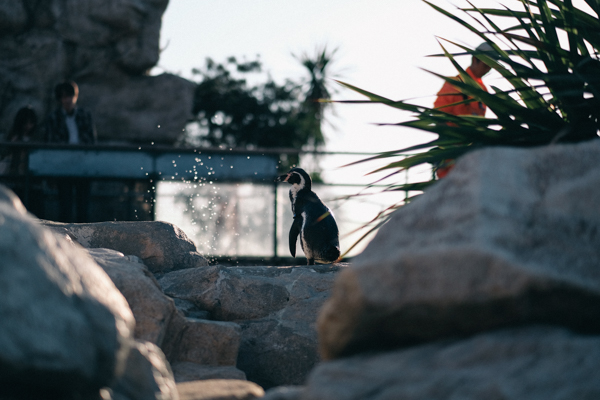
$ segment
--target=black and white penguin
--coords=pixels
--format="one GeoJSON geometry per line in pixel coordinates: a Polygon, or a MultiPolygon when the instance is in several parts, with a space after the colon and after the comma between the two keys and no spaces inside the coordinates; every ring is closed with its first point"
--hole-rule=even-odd
{"type": "Polygon", "coordinates": [[[300,243],[308,261],[308,265],[314,265],[315,261],[321,263],[332,263],[340,257],[339,234],[337,225],[332,212],[311,189],[311,178],[302,168],[293,168],[286,174],[278,177],[276,181],[286,182],[292,185],[289,194],[294,219],[289,234],[289,246],[291,255],[295,258],[297,237],[300,236],[300,243]]]}

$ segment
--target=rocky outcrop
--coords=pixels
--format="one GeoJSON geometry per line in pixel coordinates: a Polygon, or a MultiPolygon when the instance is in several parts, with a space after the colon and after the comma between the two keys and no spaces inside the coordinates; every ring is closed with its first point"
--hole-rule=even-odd
{"type": "MultiPolygon", "coordinates": [[[[176,382],[212,379],[246,379],[245,373],[235,367],[241,338],[241,329],[238,324],[230,322],[213,321],[186,316],[183,311],[177,308],[173,299],[163,293],[157,281],[138,257],[132,255],[126,256],[117,251],[103,248],[91,248],[87,251],[107,273],[128,301],[136,321],[135,338],[159,346],[172,366],[176,382]]],[[[208,317],[208,313],[204,314],[189,307],[184,309],[191,315],[197,314],[208,317]]],[[[62,228],[54,231],[65,232],[62,228]]],[[[143,223],[139,228],[145,228],[143,223]]]]}
{"type": "Polygon", "coordinates": [[[105,391],[109,393],[112,399],[143,400],[149,399],[164,400],[177,400],[179,397],[177,389],[170,366],[160,348],[149,342],[136,341],[130,352],[125,365],[125,372],[105,391]]]}
{"type": "Polygon", "coordinates": [[[84,395],[101,390],[115,399],[160,398],[218,399],[262,397],[271,400],[422,399],[595,399],[600,397],[600,327],[597,316],[600,305],[600,212],[597,205],[600,200],[600,141],[527,150],[498,149],[476,152],[461,159],[453,171],[421,197],[399,210],[351,265],[284,267],[207,266],[177,233],[176,227],[158,223],[59,224],[44,222],[56,235],[30,218],[12,193],[0,189],[0,255],[8,267],[0,268],[0,366],[0,397],[32,395],[32,381],[39,382],[40,394],[84,395]],[[140,325],[133,329],[132,314],[140,325]],[[76,336],[64,326],[74,326],[76,336]]]}
{"type": "Polygon", "coordinates": [[[83,249],[76,247],[42,227],[31,217],[25,214],[14,195],[2,187],[0,198],[0,256],[2,260],[0,271],[0,356],[0,397],[59,398],[73,398],[97,393],[123,372],[132,341],[135,321],[127,302],[108,276],[83,249]]]}
{"type": "Polygon", "coordinates": [[[181,400],[250,400],[263,397],[264,391],[261,387],[251,382],[236,380],[208,380],[201,381],[181,383],[177,385],[181,400]]]}
{"type": "Polygon", "coordinates": [[[561,328],[545,327],[529,327],[495,331],[477,335],[465,340],[444,341],[373,355],[356,355],[319,365],[310,376],[303,399],[336,400],[433,399],[462,399],[467,400],[500,399],[544,400],[553,399],[596,399],[600,394],[600,350],[600,336],[578,335],[561,328]]]}
{"type": "Polygon", "coordinates": [[[88,251],[94,259],[104,270],[125,297],[133,313],[136,322],[134,334],[136,339],[150,342],[158,346],[162,346],[169,326],[176,312],[173,300],[164,295],[153,275],[149,272],[146,266],[135,256],[125,256],[121,253],[114,250],[104,249],[89,249],[88,251]]]}
{"type": "Polygon", "coordinates": [[[300,386],[279,386],[266,391],[265,395],[261,400],[301,400],[302,396],[304,392],[304,387],[300,386]]]}
{"type": "Polygon", "coordinates": [[[157,221],[131,222],[110,222],[75,224],[69,224],[47,221],[42,221],[46,226],[51,228],[58,234],[70,236],[76,242],[87,248],[105,248],[115,250],[127,255],[133,255],[139,257],[152,273],[158,274],[178,269],[191,268],[205,266],[209,263],[203,256],[198,253],[194,244],[179,228],[169,223],[157,221]]]}
{"type": "Polygon", "coordinates": [[[1,134],[7,132],[18,109],[28,104],[32,105],[41,120],[56,106],[53,96],[53,86],[66,79],[76,80],[80,87],[79,104],[92,112],[97,126],[99,139],[106,142],[119,141],[172,144],[180,135],[191,113],[194,87],[193,83],[173,75],[147,76],[146,72],[156,64],[159,58],[159,39],[162,15],[169,0],[54,0],[42,1],[13,0],[0,4],[0,116],[1,134]]]}
{"type": "MultiPolygon", "coordinates": [[[[318,310],[328,294],[339,266],[281,267],[238,267],[206,266],[203,258],[187,246],[188,240],[172,225],[161,223],[128,223],[64,224],[34,220],[11,192],[2,188],[0,192],[0,219],[4,225],[0,233],[0,256],[18,257],[10,274],[0,276],[0,284],[20,292],[29,302],[9,291],[2,293],[0,312],[15,313],[15,321],[21,317],[11,308],[13,300],[23,301],[23,310],[40,308],[26,324],[32,330],[20,329],[19,334],[0,328],[0,346],[3,333],[7,333],[6,348],[10,347],[19,335],[32,338],[30,342],[23,342],[22,353],[41,351],[43,356],[44,345],[55,346],[53,341],[39,340],[42,349],[29,348],[51,323],[62,324],[55,341],[63,340],[65,349],[84,353],[77,356],[87,362],[86,369],[77,372],[67,371],[49,386],[41,385],[36,389],[45,393],[89,395],[122,400],[152,398],[177,399],[176,381],[187,398],[220,399],[261,397],[265,392],[255,383],[245,382],[246,374],[268,387],[284,384],[303,383],[307,374],[318,361],[315,321],[318,310]],[[83,290],[81,300],[73,300],[74,305],[94,315],[75,324],[60,318],[61,307],[49,301],[37,305],[37,290],[50,291],[37,276],[30,278],[37,283],[25,289],[11,281],[20,279],[19,263],[31,264],[52,278],[66,273],[71,284],[58,289],[68,292],[83,290]],[[118,309],[101,310],[103,305],[115,308],[113,294],[117,294],[128,320],[123,322],[113,315],[118,309]],[[88,341],[72,348],[73,339],[64,326],[73,326],[88,341]],[[126,329],[128,336],[113,338],[109,329],[126,329]],[[38,243],[27,238],[30,231],[44,239],[38,243]],[[4,223],[12,213],[18,217],[14,224],[4,223]],[[46,263],[58,265],[57,271],[44,267],[46,263]],[[168,297],[162,290],[156,276],[167,289],[168,297]],[[84,377],[73,386],[69,379],[84,377]],[[156,275],[144,264],[144,260],[152,265],[156,275]],[[52,254],[47,261],[40,254],[52,254]],[[59,249],[51,252],[55,241],[59,249]],[[127,255],[118,250],[134,253],[127,255]]],[[[18,399],[31,395],[29,388],[40,379],[52,379],[30,374],[29,368],[20,376],[20,367],[7,363],[0,366],[13,385],[5,385],[10,391],[1,392],[18,399]]],[[[66,351],[64,358],[77,366],[78,358],[66,351]]],[[[47,353],[45,363],[55,356],[47,353]]]]}
{"type": "Polygon", "coordinates": [[[546,147],[535,150],[499,149],[480,151],[465,157],[452,175],[442,180],[426,194],[395,214],[348,270],[340,275],[333,297],[320,316],[320,336],[323,357],[334,358],[375,347],[395,347],[458,336],[464,336],[492,329],[531,323],[555,324],[586,333],[600,333],[600,323],[595,316],[600,306],[600,210],[594,205],[599,196],[600,171],[592,160],[600,156],[600,142],[589,142],[578,145],[546,147]]]}
{"type": "Polygon", "coordinates": [[[184,128],[192,116],[193,98],[195,84],[180,77],[169,74],[162,74],[157,76],[122,76],[119,80],[115,79],[107,80],[106,78],[80,79],[81,105],[92,110],[97,129],[99,140],[106,142],[150,143],[172,145],[183,135],[184,128]]]}
{"type": "Polygon", "coordinates": [[[246,376],[244,372],[233,366],[225,366],[205,365],[199,364],[196,362],[180,362],[176,361],[171,363],[171,367],[177,383],[201,380],[226,379],[246,380],[246,376]]]}
{"type": "Polygon", "coordinates": [[[215,266],[199,269],[191,269],[171,272],[158,279],[166,295],[193,303],[198,309],[208,311],[212,319],[235,322],[241,326],[241,342],[237,359],[237,367],[245,372],[248,379],[266,388],[282,385],[303,384],[308,373],[319,361],[316,328],[316,318],[319,309],[328,296],[335,276],[341,264],[304,267],[235,267],[215,266]]]}
{"type": "Polygon", "coordinates": [[[178,313],[171,323],[168,338],[162,347],[171,362],[188,362],[202,365],[219,366],[235,366],[238,352],[241,334],[239,325],[231,322],[213,321],[189,318],[185,318],[178,313]]]}
{"type": "Polygon", "coordinates": [[[387,399],[391,398],[466,399],[496,398],[535,399],[594,398],[600,394],[599,346],[600,326],[597,316],[600,305],[600,210],[597,205],[600,198],[600,140],[586,143],[530,149],[488,149],[472,153],[459,160],[454,170],[419,198],[397,211],[353,264],[338,276],[331,297],[321,310],[318,323],[321,354],[327,361],[312,371],[302,399],[387,399]]]}

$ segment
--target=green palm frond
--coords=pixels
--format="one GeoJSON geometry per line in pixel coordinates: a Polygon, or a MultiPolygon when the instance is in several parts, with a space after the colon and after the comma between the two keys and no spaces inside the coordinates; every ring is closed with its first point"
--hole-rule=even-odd
{"type": "MultiPolygon", "coordinates": [[[[470,8],[458,8],[460,16],[424,0],[426,4],[478,36],[494,50],[490,52],[481,52],[450,41],[443,41],[461,50],[452,54],[440,41],[442,53],[431,56],[447,58],[456,68],[459,79],[427,71],[444,81],[449,82],[468,97],[465,101],[482,101],[493,113],[495,117],[454,116],[439,110],[403,101],[392,100],[344,82],[338,82],[369,100],[343,101],[339,103],[378,103],[413,114],[413,119],[392,125],[411,128],[438,135],[437,139],[361,160],[353,164],[389,159],[388,164],[371,172],[385,172],[392,176],[420,165],[440,163],[448,159],[455,159],[475,149],[491,146],[537,146],[560,142],[577,142],[597,138],[600,126],[600,0],[584,0],[591,11],[576,7],[571,0],[519,0],[518,7],[480,8],[475,5],[476,0],[469,2],[470,8]],[[493,93],[483,90],[454,59],[461,55],[475,56],[499,73],[509,88],[502,90],[492,86],[493,93]]],[[[434,178],[426,182],[390,184],[385,191],[424,191],[434,182],[434,178]]],[[[387,220],[391,212],[401,205],[395,203],[364,227],[371,232],[387,220]]]]}

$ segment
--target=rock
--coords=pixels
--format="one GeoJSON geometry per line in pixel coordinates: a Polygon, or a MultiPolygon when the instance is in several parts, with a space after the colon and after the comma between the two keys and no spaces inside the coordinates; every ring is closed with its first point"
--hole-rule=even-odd
{"type": "Polygon", "coordinates": [[[209,311],[214,319],[234,321],[256,319],[282,312],[289,320],[311,320],[313,312],[317,311],[322,301],[326,297],[335,273],[348,264],[336,264],[334,265],[325,265],[290,267],[237,267],[211,266],[204,268],[174,271],[157,278],[166,295],[193,303],[198,309],[209,311]]]}
{"type": "Polygon", "coordinates": [[[94,111],[94,116],[98,133],[98,139],[106,141],[165,144],[170,145],[182,136],[183,130],[191,115],[195,86],[193,82],[174,75],[164,74],[157,76],[146,76],[123,79],[123,85],[116,88],[114,83],[102,79],[91,82],[85,80],[80,87],[82,95],[81,102],[94,111]]]}
{"type": "Polygon", "coordinates": [[[260,399],[262,400],[301,400],[301,397],[304,392],[304,387],[300,386],[279,386],[266,391],[265,396],[260,399]]]}
{"type": "Polygon", "coordinates": [[[201,380],[218,379],[225,379],[246,380],[246,376],[244,372],[233,366],[225,366],[203,365],[191,362],[175,362],[171,364],[176,383],[201,380]]]}
{"type": "Polygon", "coordinates": [[[164,400],[176,400],[179,398],[177,388],[169,365],[160,348],[149,342],[145,342],[137,341],[128,355],[125,372],[111,388],[114,400],[122,398],[129,400],[145,400],[149,399],[164,400]]]}
{"type": "MultiPolygon", "coordinates": [[[[299,385],[304,384],[308,373],[321,361],[318,352],[318,340],[315,327],[301,322],[278,320],[274,317],[240,322],[242,329],[242,341],[236,366],[247,374],[247,379],[257,383],[266,389],[282,385],[299,385]]],[[[317,319],[315,314],[313,319],[317,319]]]]}
{"type": "Polygon", "coordinates": [[[303,383],[308,373],[319,361],[316,328],[316,317],[320,307],[329,295],[335,275],[342,265],[334,265],[290,267],[235,267],[213,266],[205,268],[174,271],[160,277],[159,282],[167,295],[191,302],[199,309],[209,311],[212,319],[234,321],[242,327],[242,339],[236,366],[246,373],[248,379],[266,388],[283,385],[295,385],[303,383]]]}
{"type": "Polygon", "coordinates": [[[465,340],[444,341],[380,354],[363,354],[320,364],[310,375],[302,400],[339,400],[428,399],[432,400],[451,399],[474,400],[487,399],[536,400],[580,399],[600,399],[600,337],[578,335],[563,329],[551,327],[529,327],[481,334],[465,340]]]}
{"type": "Polygon", "coordinates": [[[543,323],[559,325],[585,333],[600,333],[600,320],[596,317],[600,306],[600,270],[597,265],[600,254],[600,168],[597,161],[600,157],[600,140],[573,145],[549,146],[531,150],[503,148],[490,149],[474,152],[462,158],[449,176],[437,183],[424,195],[397,211],[350,267],[339,275],[331,298],[324,306],[319,317],[320,352],[326,360],[372,350],[389,349],[522,324],[543,323]]]}
{"type": "Polygon", "coordinates": [[[177,386],[181,400],[249,400],[259,398],[264,395],[264,390],[259,386],[251,382],[238,380],[206,380],[192,382],[178,383],[177,386]]]}
{"type": "Polygon", "coordinates": [[[142,262],[134,256],[125,256],[119,252],[107,249],[89,249],[88,252],[105,271],[125,297],[132,311],[136,321],[135,332],[135,338],[139,340],[148,341],[156,345],[161,346],[165,337],[168,326],[176,310],[172,299],[164,295],[157,281],[142,262]]]}
{"type": "Polygon", "coordinates": [[[162,17],[169,0],[48,0],[34,6],[23,0],[15,0],[0,4],[0,54],[3,61],[0,67],[0,84],[3,88],[3,96],[0,107],[0,134],[6,134],[18,109],[28,104],[32,105],[41,121],[56,106],[53,93],[54,86],[66,78],[74,80],[80,85],[79,105],[91,111],[97,126],[99,139],[106,142],[119,141],[172,144],[179,138],[191,114],[194,88],[193,83],[172,75],[147,76],[147,71],[157,64],[159,57],[159,39],[162,17]]]}
{"type": "Polygon", "coordinates": [[[176,313],[169,326],[169,330],[163,345],[163,349],[170,362],[191,362],[204,365],[219,366],[235,366],[240,342],[241,332],[239,325],[231,322],[201,320],[183,317],[180,313],[176,313]]]}
{"type": "Polygon", "coordinates": [[[0,185],[0,205],[7,207],[7,210],[21,215],[26,215],[27,211],[18,196],[4,185],[0,185]]]}
{"type": "Polygon", "coordinates": [[[59,398],[71,398],[77,396],[97,395],[100,388],[106,386],[124,370],[134,330],[134,317],[125,299],[107,275],[85,251],[54,235],[26,213],[14,196],[4,186],[0,186],[0,256],[2,263],[0,270],[0,390],[0,397],[59,398]]]}
{"type": "Polygon", "coordinates": [[[203,319],[207,320],[210,319],[210,314],[208,311],[200,310],[195,304],[190,301],[185,300],[177,298],[173,298],[176,307],[187,317],[199,319],[203,319]]]}
{"type": "Polygon", "coordinates": [[[179,269],[194,268],[208,265],[207,260],[198,253],[194,244],[179,228],[169,223],[157,221],[123,222],[112,222],[69,224],[47,221],[42,221],[45,225],[51,228],[57,233],[68,234],[77,242],[86,248],[105,248],[115,250],[127,255],[134,255],[140,257],[151,272],[157,274],[179,269]]]}

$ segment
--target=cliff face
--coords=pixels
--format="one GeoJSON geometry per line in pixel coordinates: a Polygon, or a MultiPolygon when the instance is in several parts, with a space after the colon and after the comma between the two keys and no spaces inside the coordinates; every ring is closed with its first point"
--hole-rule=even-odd
{"type": "Polygon", "coordinates": [[[34,108],[40,121],[56,106],[53,96],[53,88],[59,82],[68,79],[76,81],[80,88],[79,105],[92,110],[100,141],[121,141],[171,143],[180,135],[191,112],[194,84],[184,79],[168,74],[152,77],[145,73],[158,62],[161,19],[169,0],[14,0],[0,2],[0,133],[7,133],[18,109],[29,104],[34,108]]]}

